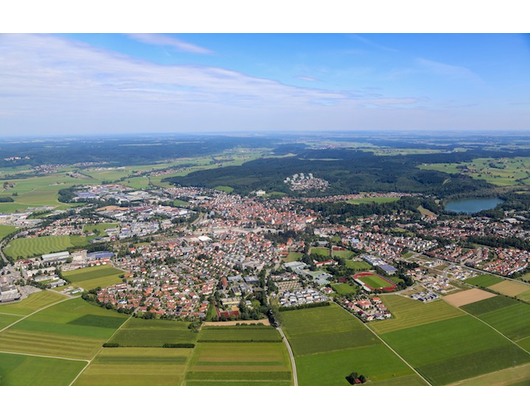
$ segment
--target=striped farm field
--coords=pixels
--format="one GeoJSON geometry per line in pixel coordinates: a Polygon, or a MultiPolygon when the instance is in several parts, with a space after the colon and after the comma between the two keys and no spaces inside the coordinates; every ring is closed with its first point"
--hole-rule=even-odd
{"type": "Polygon", "coordinates": [[[14,226],[4,225],[0,225],[0,240],[4,239],[5,237],[11,233],[15,232],[18,228],[14,226]]]}
{"type": "Polygon", "coordinates": [[[473,317],[466,315],[458,317],[382,334],[381,338],[387,343],[434,385],[443,385],[530,362],[530,354],[521,349],[486,325],[473,317]]]}
{"type": "Polygon", "coordinates": [[[497,296],[490,299],[465,305],[460,308],[473,315],[478,316],[501,309],[517,304],[517,301],[504,296],[497,296]]]}
{"type": "Polygon", "coordinates": [[[198,342],[281,342],[282,340],[280,334],[275,328],[268,326],[238,326],[230,327],[222,326],[218,327],[206,326],[201,329],[198,339],[198,342]]]}
{"type": "MultiPolygon", "coordinates": [[[[9,314],[4,314],[0,312],[0,331],[1,330],[5,328],[20,319],[21,319],[21,316],[17,315],[9,314]]],[[[2,307],[0,305],[0,310],[1,312],[2,307]]]]}
{"type": "Polygon", "coordinates": [[[26,258],[49,253],[64,251],[70,248],[84,245],[84,238],[72,236],[60,235],[58,236],[47,236],[31,238],[19,238],[9,242],[9,244],[3,249],[6,255],[14,259],[26,258]]]}
{"type": "Polygon", "coordinates": [[[34,314],[15,324],[0,334],[0,351],[37,355],[61,357],[86,360],[92,358],[100,349],[102,344],[108,340],[127,318],[127,316],[92,305],[78,298],[64,301],[34,314]]]}
{"type": "Polygon", "coordinates": [[[528,381],[530,377],[530,364],[526,364],[510,368],[505,369],[458,382],[451,385],[468,386],[496,386],[519,385],[528,385],[528,381]]]}
{"type": "Polygon", "coordinates": [[[186,385],[210,385],[214,386],[218,383],[236,385],[259,385],[264,384],[291,385],[292,381],[291,367],[288,352],[284,344],[280,343],[198,343],[196,347],[186,375],[186,385]]]}
{"type": "Polygon", "coordinates": [[[73,385],[84,386],[175,386],[182,385],[188,361],[192,353],[192,349],[148,348],[104,348],[97,356],[86,370],[79,377],[73,385]]]}

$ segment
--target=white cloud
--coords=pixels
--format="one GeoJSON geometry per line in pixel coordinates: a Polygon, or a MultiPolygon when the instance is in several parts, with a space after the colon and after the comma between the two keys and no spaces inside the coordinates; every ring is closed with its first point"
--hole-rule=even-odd
{"type": "Polygon", "coordinates": [[[421,58],[418,58],[416,61],[420,66],[438,75],[446,76],[454,78],[459,78],[466,79],[472,81],[477,82],[481,81],[480,77],[469,69],[464,67],[451,65],[430,60],[421,58]]]}
{"type": "Polygon", "coordinates": [[[171,47],[179,51],[201,54],[210,54],[213,52],[211,50],[186,42],[172,36],[159,34],[135,33],[137,34],[128,34],[129,37],[135,40],[146,44],[171,47]]]}
{"type": "MultiPolygon", "coordinates": [[[[281,129],[300,119],[292,119],[302,113],[308,121],[321,123],[317,129],[334,128],[323,116],[322,107],[334,110],[333,119],[343,117],[347,123],[351,121],[352,115],[366,106],[383,107],[407,107],[419,101],[413,97],[397,98],[365,93],[297,87],[223,68],[195,65],[163,65],[141,60],[57,36],[47,35],[18,35],[0,35],[0,135],[30,132],[39,132],[43,134],[95,132],[189,131],[261,129],[281,129]]],[[[303,123],[299,129],[306,127],[303,123]]]]}

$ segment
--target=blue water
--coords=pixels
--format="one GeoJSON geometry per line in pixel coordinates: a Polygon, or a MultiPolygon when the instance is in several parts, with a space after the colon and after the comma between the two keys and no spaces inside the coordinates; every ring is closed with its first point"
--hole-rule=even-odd
{"type": "Polygon", "coordinates": [[[445,210],[461,213],[472,214],[480,211],[494,208],[503,202],[503,200],[496,198],[478,198],[476,199],[468,199],[452,201],[448,202],[445,207],[445,210]]]}

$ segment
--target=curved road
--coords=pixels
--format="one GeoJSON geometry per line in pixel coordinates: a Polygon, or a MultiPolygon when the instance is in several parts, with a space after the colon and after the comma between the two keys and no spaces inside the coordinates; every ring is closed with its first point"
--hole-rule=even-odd
{"type": "Polygon", "coordinates": [[[283,340],[289,352],[292,367],[293,375],[294,386],[298,386],[298,384],[296,366],[293,353],[290,345],[288,341],[283,332],[282,328],[279,326],[276,328],[278,329],[283,340]]]}

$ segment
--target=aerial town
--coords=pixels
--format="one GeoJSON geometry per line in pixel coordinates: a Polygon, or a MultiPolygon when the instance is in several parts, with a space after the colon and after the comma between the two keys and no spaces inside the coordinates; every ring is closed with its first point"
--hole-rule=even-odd
{"type": "MultiPolygon", "coordinates": [[[[56,288],[65,294],[94,293],[98,303],[122,312],[171,319],[227,320],[264,318],[271,304],[283,308],[334,300],[367,323],[393,316],[374,293],[399,292],[413,283],[422,287],[402,295],[426,304],[458,289],[458,283],[476,274],[473,269],[509,277],[528,268],[529,251],[485,246],[466,248],[465,239],[494,231],[499,237],[528,239],[528,232],[520,227],[520,217],[508,217],[501,221],[472,217],[441,221],[434,215],[423,215],[420,219],[406,211],[387,215],[362,217],[352,224],[331,223],[305,204],[353,200],[412,197],[404,193],[356,194],[341,196],[265,199],[259,196],[244,196],[206,188],[176,187],[136,190],[119,184],[85,185],[77,190],[69,198],[79,206],[67,211],[44,206],[18,213],[0,214],[0,223],[19,227],[11,240],[59,236],[78,238],[84,246],[101,246],[90,253],[83,249],[16,258],[3,271],[0,302],[19,300],[37,288],[56,288]],[[121,283],[91,291],[69,285],[68,272],[101,265],[111,266],[123,272],[121,283]],[[362,280],[380,276],[386,284],[372,286],[362,280]],[[46,212],[50,217],[43,219],[30,217],[37,212],[46,212]],[[462,242],[445,244],[444,239],[460,237],[462,242]],[[86,229],[99,224],[105,229],[86,229]],[[347,284],[349,292],[339,292],[347,284]]],[[[292,188],[322,188],[323,184],[311,175],[295,174],[288,180],[292,188]]]]}

